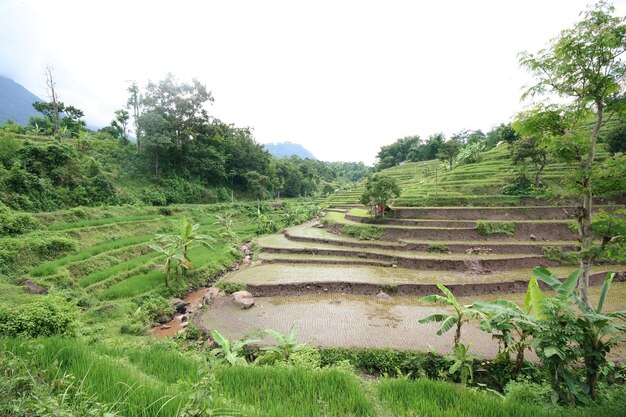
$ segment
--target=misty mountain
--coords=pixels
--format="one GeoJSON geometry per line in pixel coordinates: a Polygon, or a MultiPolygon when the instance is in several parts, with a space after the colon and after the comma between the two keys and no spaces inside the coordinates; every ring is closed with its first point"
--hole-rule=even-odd
{"type": "Polygon", "coordinates": [[[10,119],[19,124],[26,125],[30,116],[40,115],[32,106],[32,102],[43,101],[25,88],[9,78],[0,75],[0,124],[3,124],[10,119]]]}
{"type": "Polygon", "coordinates": [[[294,156],[294,155],[304,159],[306,158],[315,160],[316,158],[306,149],[301,145],[296,143],[288,142],[280,142],[276,143],[264,144],[265,149],[272,155],[278,158],[284,158],[294,156]]]}

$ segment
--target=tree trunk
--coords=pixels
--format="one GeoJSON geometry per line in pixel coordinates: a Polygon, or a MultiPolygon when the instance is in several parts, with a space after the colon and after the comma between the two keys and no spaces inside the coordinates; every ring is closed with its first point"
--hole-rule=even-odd
{"type": "Polygon", "coordinates": [[[165,266],[166,272],[166,279],[165,284],[166,282],[166,287],[169,288],[170,274],[170,270],[171,264],[168,259],[165,266]]]}
{"type": "Polygon", "coordinates": [[[542,172],[545,168],[545,164],[541,163],[536,163],[535,165],[537,170],[535,176],[534,184],[536,189],[539,189],[541,185],[541,178],[542,172]]]}
{"type": "Polygon", "coordinates": [[[457,323],[455,335],[454,340],[454,345],[455,347],[459,345],[461,336],[461,329],[462,323],[460,319],[457,323]]]}
{"type": "Polygon", "coordinates": [[[523,365],[524,359],[524,352],[525,348],[522,344],[517,350],[516,353],[515,364],[514,362],[513,372],[518,373],[521,369],[523,365]]]}
{"type": "Polygon", "coordinates": [[[581,159],[581,166],[583,173],[581,180],[582,192],[582,204],[578,219],[579,227],[579,235],[581,246],[579,257],[582,274],[579,280],[578,285],[579,296],[584,304],[591,309],[591,303],[589,297],[589,281],[590,271],[593,261],[590,251],[593,243],[593,234],[591,225],[592,203],[593,193],[591,183],[592,166],[595,155],[595,149],[598,135],[603,119],[603,112],[604,110],[602,101],[596,101],[597,118],[593,129],[591,133],[589,151],[587,157],[581,159]]]}
{"type": "Polygon", "coordinates": [[[589,387],[589,394],[592,399],[595,400],[597,395],[596,390],[597,383],[598,377],[598,370],[594,368],[590,370],[588,368],[586,375],[586,382],[589,387]]]}

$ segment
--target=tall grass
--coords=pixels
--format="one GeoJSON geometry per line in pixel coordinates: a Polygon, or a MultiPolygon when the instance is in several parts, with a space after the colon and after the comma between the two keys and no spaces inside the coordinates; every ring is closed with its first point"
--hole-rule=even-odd
{"type": "Polygon", "coordinates": [[[150,235],[143,235],[141,236],[132,236],[110,241],[91,247],[85,248],[74,254],[70,255],[51,261],[43,263],[38,266],[31,271],[30,275],[36,277],[52,275],[57,273],[59,267],[66,265],[70,263],[80,261],[99,254],[105,252],[129,246],[147,242],[154,236],[150,235]]]}
{"type": "Polygon", "coordinates": [[[47,338],[28,343],[20,339],[14,340],[0,339],[0,347],[19,357],[27,358],[41,368],[47,368],[51,380],[66,372],[72,373],[84,390],[98,401],[112,404],[119,415],[130,417],[177,416],[189,393],[184,386],[167,384],[155,378],[151,378],[119,359],[102,354],[98,347],[85,345],[74,339],[47,338]]]}
{"type": "Polygon", "coordinates": [[[121,263],[112,266],[106,269],[94,272],[83,278],[79,281],[79,285],[84,288],[102,281],[121,272],[126,272],[134,269],[146,263],[150,260],[155,258],[160,255],[155,252],[151,253],[148,253],[121,263]]]}
{"type": "Polygon", "coordinates": [[[90,220],[85,220],[73,222],[55,223],[48,226],[48,230],[53,231],[60,231],[81,228],[99,226],[113,224],[133,222],[152,220],[156,220],[164,216],[159,215],[137,215],[133,216],[123,216],[90,220]]]}
{"type": "MultiPolygon", "coordinates": [[[[155,270],[144,274],[136,275],[113,285],[99,295],[100,300],[110,300],[135,296],[164,287],[165,277],[165,270],[155,270]]],[[[204,247],[197,247],[190,250],[190,258],[195,270],[202,269],[210,265],[225,265],[232,256],[226,244],[215,244],[211,250],[204,247]]]]}
{"type": "Polygon", "coordinates": [[[552,408],[526,404],[502,399],[496,395],[485,392],[478,392],[443,382],[439,382],[426,379],[418,379],[413,381],[402,379],[384,379],[378,382],[378,392],[384,408],[390,410],[396,417],[453,417],[478,416],[501,417],[595,417],[626,416],[626,401],[621,399],[590,407],[563,408],[557,407],[552,408]]]}
{"type": "Polygon", "coordinates": [[[254,407],[257,411],[256,416],[263,417],[316,417],[320,416],[337,417],[344,416],[367,417],[376,415],[355,377],[336,370],[328,369],[316,371],[301,368],[263,367],[232,367],[217,369],[218,393],[231,397],[242,405],[254,407]]]}

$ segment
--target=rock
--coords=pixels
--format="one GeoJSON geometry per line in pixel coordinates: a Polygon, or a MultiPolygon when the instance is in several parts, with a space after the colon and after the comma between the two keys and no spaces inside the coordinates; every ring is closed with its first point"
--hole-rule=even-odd
{"type": "Polygon", "coordinates": [[[377,300],[383,300],[381,301],[391,300],[392,298],[390,295],[382,291],[376,295],[377,300]]]}
{"type": "Polygon", "coordinates": [[[184,328],[188,326],[190,324],[188,323],[190,322],[186,321],[182,323],[182,327],[184,328]]]}
{"type": "Polygon", "coordinates": [[[160,326],[161,331],[162,330],[166,330],[171,328],[171,326],[164,324],[160,326]]]}
{"type": "Polygon", "coordinates": [[[243,309],[247,309],[253,306],[255,302],[252,294],[247,291],[238,291],[232,294],[234,304],[238,307],[243,309]]]}
{"type": "Polygon", "coordinates": [[[474,254],[472,255],[481,254],[488,254],[492,253],[492,249],[487,247],[475,246],[477,247],[472,247],[466,250],[465,253],[468,254],[474,254]]]}
{"type": "Polygon", "coordinates": [[[157,323],[162,324],[170,322],[173,318],[171,315],[161,314],[156,317],[155,320],[157,323]]]}
{"type": "Polygon", "coordinates": [[[397,268],[398,267],[397,264],[392,264],[392,268],[397,268]]]}
{"type": "Polygon", "coordinates": [[[37,284],[33,281],[29,279],[25,279],[21,284],[21,285],[26,287],[28,291],[32,294],[47,294],[47,289],[37,284]]]}
{"type": "Polygon", "coordinates": [[[185,330],[186,329],[182,329],[178,331],[177,334],[180,335],[184,334],[185,330]]]}
{"type": "Polygon", "coordinates": [[[187,308],[190,304],[179,299],[175,299],[172,303],[173,308],[175,309],[176,313],[181,314],[182,314],[186,313],[187,309],[187,308]]]}
{"type": "Polygon", "coordinates": [[[530,234],[529,238],[534,241],[537,240],[536,236],[534,234],[530,234]]]}
{"type": "Polygon", "coordinates": [[[182,315],[180,319],[183,323],[188,321],[189,319],[190,318],[186,315],[182,315]]]}

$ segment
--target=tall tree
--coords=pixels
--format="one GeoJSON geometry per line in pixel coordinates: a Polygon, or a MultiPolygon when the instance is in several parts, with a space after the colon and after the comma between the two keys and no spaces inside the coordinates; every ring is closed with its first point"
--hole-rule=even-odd
{"type": "Polygon", "coordinates": [[[462,147],[462,143],[455,139],[451,139],[442,144],[439,148],[436,157],[441,160],[448,163],[450,169],[452,169],[453,165],[455,159],[459,153],[462,147]]]}
{"type": "Polygon", "coordinates": [[[593,258],[590,250],[593,238],[591,217],[593,192],[591,179],[598,135],[605,119],[605,112],[612,97],[623,92],[626,75],[626,66],[621,57],[626,50],[626,27],[623,17],[614,16],[615,8],[604,0],[582,12],[583,19],[576,23],[573,28],[564,30],[543,49],[534,54],[526,52],[520,53],[520,64],[534,75],[536,83],[527,90],[523,97],[547,94],[553,94],[568,101],[576,116],[577,128],[591,117],[594,122],[591,130],[584,138],[573,129],[570,139],[583,149],[578,159],[579,170],[578,179],[580,202],[578,217],[579,238],[581,243],[580,264],[583,274],[578,285],[580,296],[585,305],[590,306],[588,286],[590,270],[593,258]]]}
{"type": "Polygon", "coordinates": [[[120,109],[114,112],[116,118],[112,121],[111,125],[119,130],[122,138],[124,141],[128,141],[127,134],[127,128],[130,117],[130,115],[128,111],[124,109],[120,109]]]}
{"type": "Polygon", "coordinates": [[[60,107],[60,103],[58,95],[56,88],[56,84],[54,80],[52,69],[50,66],[46,66],[45,71],[46,82],[47,92],[49,98],[52,105],[52,118],[54,125],[54,134],[57,135],[59,131],[59,115],[62,110],[60,107]]]}
{"type": "Polygon", "coordinates": [[[132,82],[131,86],[127,89],[130,95],[126,105],[127,109],[132,109],[133,122],[135,129],[135,134],[137,146],[137,150],[140,151],[141,149],[141,130],[139,124],[139,118],[141,114],[141,97],[139,88],[136,82],[132,82]]]}

